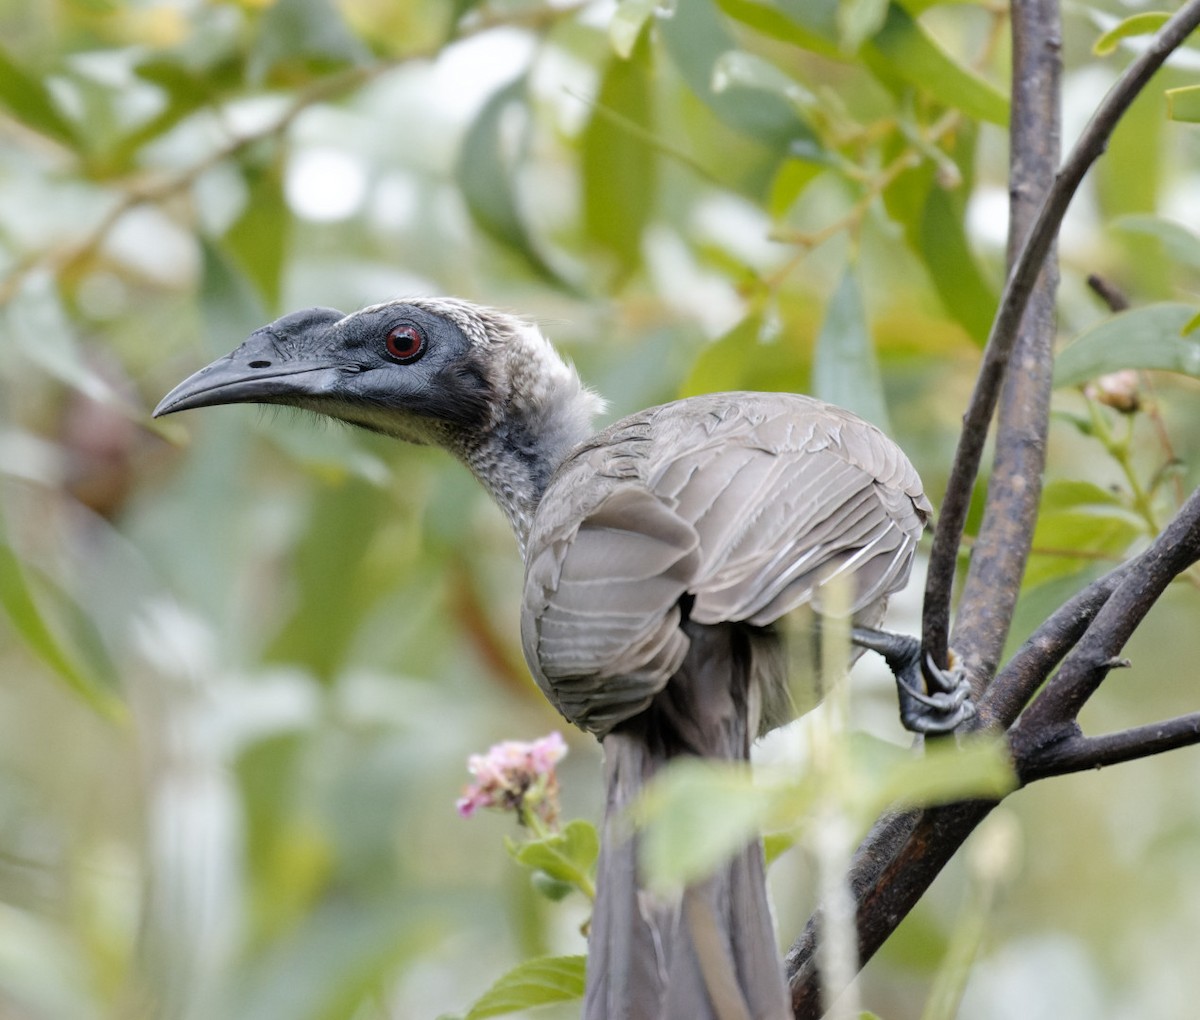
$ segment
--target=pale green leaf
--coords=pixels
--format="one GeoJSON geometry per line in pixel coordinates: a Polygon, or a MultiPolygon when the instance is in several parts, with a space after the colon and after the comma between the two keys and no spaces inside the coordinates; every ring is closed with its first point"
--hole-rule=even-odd
{"type": "Polygon", "coordinates": [[[510,852],[516,861],[524,866],[542,872],[551,878],[580,888],[587,892],[591,887],[591,877],[599,852],[599,838],[594,826],[588,822],[576,819],[568,823],[560,833],[510,847],[510,852]]]}
{"type": "Polygon", "coordinates": [[[1054,380],[1056,387],[1076,386],[1098,376],[1128,368],[1167,370],[1200,378],[1200,337],[1186,331],[1198,313],[1196,306],[1182,303],[1159,303],[1129,310],[1106,319],[1077,336],[1057,357],[1054,380]]]}
{"type": "Polygon", "coordinates": [[[248,185],[246,205],[240,217],[225,234],[225,242],[246,277],[256,285],[267,309],[278,309],[285,256],[288,251],[288,240],[292,219],[284,194],[281,167],[275,163],[262,167],[247,167],[245,171],[248,185]]]}
{"type": "Polygon", "coordinates": [[[522,963],[501,978],[477,1000],[466,1015],[466,1020],[482,1020],[554,1003],[569,1002],[583,997],[587,957],[580,956],[540,957],[522,963]]]}
{"type": "Polygon", "coordinates": [[[816,98],[806,87],[766,59],[742,50],[732,50],[720,55],[714,65],[712,85],[714,91],[720,93],[732,87],[742,87],[770,92],[783,98],[802,111],[816,105],[816,98]]]}
{"type": "Polygon", "coordinates": [[[1172,261],[1200,269],[1200,235],[1180,223],[1150,214],[1130,214],[1116,218],[1111,225],[1115,228],[1133,234],[1152,237],[1159,241],[1172,261]]]}
{"type": "Polygon", "coordinates": [[[1180,122],[1195,123],[1200,122],[1200,86],[1188,86],[1166,90],[1167,108],[1167,115],[1172,120],[1180,122]]]}
{"type": "Polygon", "coordinates": [[[1096,41],[1092,51],[1098,56],[1106,56],[1114,52],[1123,39],[1156,33],[1170,17],[1170,13],[1154,12],[1142,12],[1126,18],[1102,34],[1096,41]]]}
{"type": "Polygon", "coordinates": [[[778,807],[779,792],[755,784],[748,765],[687,759],[677,761],[654,778],[634,807],[633,818],[644,830],[640,859],[648,882],[654,888],[673,889],[704,877],[756,838],[778,807]]]}
{"type": "Polygon", "coordinates": [[[0,103],[12,116],[32,129],[74,148],[77,144],[76,132],[73,126],[59,111],[50,92],[36,76],[27,72],[11,58],[5,50],[0,49],[0,103]]]}
{"type": "Polygon", "coordinates": [[[855,53],[864,41],[874,36],[883,26],[887,17],[889,0],[840,0],[838,7],[838,18],[839,39],[842,50],[847,53],[855,53]]]}
{"type": "Polygon", "coordinates": [[[646,23],[654,13],[660,0],[620,0],[609,24],[609,40],[615,53],[622,59],[628,59],[631,55],[646,23]]]}
{"type": "Polygon", "coordinates": [[[864,818],[872,818],[885,810],[899,805],[922,806],[976,798],[999,799],[1015,789],[1017,785],[1006,743],[999,739],[979,737],[958,744],[948,741],[926,742],[924,754],[918,757],[904,756],[893,761],[879,783],[870,792],[864,807],[864,818]]]}
{"type": "Polygon", "coordinates": [[[826,307],[826,316],[817,339],[813,365],[813,393],[822,399],[853,411],[887,432],[890,428],[879,368],[855,271],[850,266],[826,307]]]}

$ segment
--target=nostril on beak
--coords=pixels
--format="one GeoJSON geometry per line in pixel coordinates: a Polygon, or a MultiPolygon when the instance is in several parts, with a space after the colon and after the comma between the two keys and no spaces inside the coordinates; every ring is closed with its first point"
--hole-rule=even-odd
{"type": "Polygon", "coordinates": [[[249,362],[248,367],[254,369],[258,369],[271,367],[271,362],[266,360],[257,360],[249,362]]]}

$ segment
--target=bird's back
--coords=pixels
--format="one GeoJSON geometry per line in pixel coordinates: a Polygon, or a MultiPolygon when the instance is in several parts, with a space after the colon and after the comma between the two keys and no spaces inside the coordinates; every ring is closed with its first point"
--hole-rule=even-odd
{"type": "Polygon", "coordinates": [[[680,626],[685,618],[697,624],[743,623],[760,629],[805,603],[821,610],[821,588],[837,575],[848,579],[854,619],[871,626],[881,619],[887,596],[907,583],[915,546],[932,510],[914,468],[897,445],[876,428],[841,408],[801,395],[740,392],[689,398],[643,411],[620,420],[577,448],[556,471],[539,505],[529,537],[522,626],[526,657],[545,692],[569,719],[599,735],[645,708],[682,663],[689,642],[680,626]]]}

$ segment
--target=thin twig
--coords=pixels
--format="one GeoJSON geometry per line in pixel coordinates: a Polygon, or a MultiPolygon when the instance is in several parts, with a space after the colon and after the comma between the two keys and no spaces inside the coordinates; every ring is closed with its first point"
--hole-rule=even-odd
{"type": "Polygon", "coordinates": [[[1075,735],[1030,752],[1015,761],[1022,785],[1040,779],[1109,766],[1200,743],[1200,712],[1192,713],[1155,723],[1094,737],[1075,735]]]}

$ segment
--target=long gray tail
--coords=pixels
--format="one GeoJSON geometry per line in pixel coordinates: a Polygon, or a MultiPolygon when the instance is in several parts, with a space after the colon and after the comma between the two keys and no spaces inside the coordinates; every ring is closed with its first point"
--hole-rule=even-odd
{"type": "Polygon", "coordinates": [[[746,760],[756,720],[755,697],[750,690],[749,644],[740,628],[688,626],[691,647],[683,665],[648,712],[605,737],[607,800],[603,848],[598,868],[597,897],[590,935],[585,1020],[782,1020],[788,1016],[787,996],[766,895],[761,844],[751,843],[707,880],[688,887],[681,897],[664,898],[640,887],[637,866],[637,839],[621,824],[623,812],[657,770],[671,758],[685,753],[730,760],[746,760]]]}

